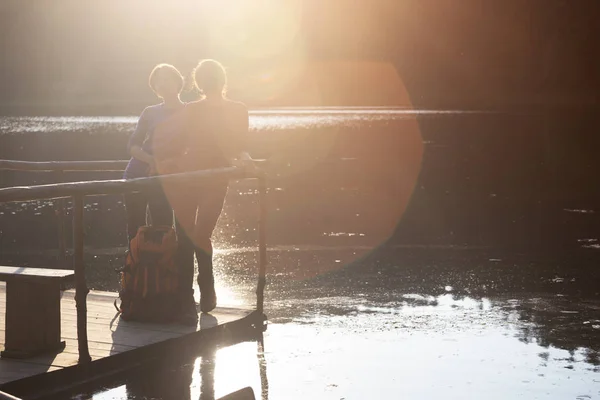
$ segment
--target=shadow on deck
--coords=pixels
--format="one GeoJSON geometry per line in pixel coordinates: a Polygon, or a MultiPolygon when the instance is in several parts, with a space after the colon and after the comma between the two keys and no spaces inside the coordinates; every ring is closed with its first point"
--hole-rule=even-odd
{"type": "MultiPolygon", "coordinates": [[[[131,322],[120,319],[113,305],[114,300],[119,296],[115,293],[91,291],[87,298],[88,341],[92,362],[87,364],[78,364],[78,358],[75,298],[73,289],[63,292],[61,303],[61,323],[62,337],[66,342],[66,347],[62,352],[18,360],[0,358],[0,390],[22,397],[32,398],[60,391],[95,380],[109,377],[140,365],[152,359],[172,355],[201,352],[206,347],[219,343],[232,344],[256,338],[257,332],[262,332],[265,319],[261,313],[249,308],[218,308],[210,314],[201,314],[197,326],[191,326],[131,322]]],[[[5,306],[5,284],[0,289],[0,343],[4,342],[5,306]]]]}

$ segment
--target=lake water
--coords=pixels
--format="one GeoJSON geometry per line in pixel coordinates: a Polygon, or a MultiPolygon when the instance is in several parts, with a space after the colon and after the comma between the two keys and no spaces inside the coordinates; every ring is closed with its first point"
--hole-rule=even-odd
{"type": "MultiPolygon", "coordinates": [[[[251,113],[250,147],[254,156],[269,158],[269,281],[266,308],[270,323],[261,343],[245,342],[183,360],[150,366],[119,379],[83,388],[73,399],[214,399],[249,385],[262,399],[374,399],[383,398],[600,399],[600,352],[599,188],[592,179],[600,164],[594,146],[598,143],[596,114],[584,112],[507,113],[388,109],[329,109],[263,109],[251,113]]],[[[125,159],[124,145],[135,124],[135,117],[0,117],[0,158],[39,160],[125,159]]],[[[232,183],[222,218],[215,233],[219,302],[224,305],[252,304],[256,273],[256,192],[253,182],[232,183]]],[[[4,263],[52,263],[57,239],[53,201],[0,205],[0,260],[4,263]]],[[[118,196],[89,198],[85,210],[88,281],[96,289],[117,290],[114,268],[121,265],[124,227],[122,203],[118,196]]],[[[119,177],[113,173],[56,175],[5,172],[0,174],[2,186],[69,180],[119,177]]]]}

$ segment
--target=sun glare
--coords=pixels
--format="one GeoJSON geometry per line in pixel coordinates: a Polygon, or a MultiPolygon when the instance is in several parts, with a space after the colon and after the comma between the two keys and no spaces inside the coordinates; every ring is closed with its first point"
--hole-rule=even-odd
{"type": "Polygon", "coordinates": [[[216,353],[199,358],[195,361],[190,388],[191,399],[204,398],[219,398],[247,386],[252,387],[256,394],[260,394],[261,384],[259,366],[256,360],[257,345],[253,342],[248,342],[218,349],[216,353]]]}
{"type": "Polygon", "coordinates": [[[288,52],[293,42],[299,39],[299,32],[302,15],[301,3],[297,1],[258,0],[254,1],[214,2],[208,3],[207,12],[210,17],[206,20],[210,27],[211,39],[214,45],[222,46],[246,59],[260,59],[288,52]]]}
{"type": "Polygon", "coordinates": [[[226,6],[221,2],[208,2],[205,11],[211,17],[206,19],[210,37],[209,44],[211,53],[218,54],[229,61],[231,86],[243,93],[251,93],[253,97],[265,101],[277,99],[299,80],[307,64],[307,58],[302,37],[299,32],[303,15],[300,1],[288,1],[260,0],[251,2],[243,1],[228,2],[226,6]]]}

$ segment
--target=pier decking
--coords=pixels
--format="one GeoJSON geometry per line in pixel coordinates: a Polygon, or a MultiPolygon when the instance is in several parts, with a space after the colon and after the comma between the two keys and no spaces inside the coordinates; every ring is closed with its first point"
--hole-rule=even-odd
{"type": "MultiPolygon", "coordinates": [[[[90,373],[102,374],[104,369],[112,369],[116,364],[124,368],[124,362],[141,362],[146,358],[157,355],[160,350],[170,346],[186,345],[183,343],[194,343],[199,347],[205,334],[224,332],[218,328],[228,330],[236,330],[260,323],[260,319],[254,309],[234,308],[218,308],[210,314],[201,314],[197,326],[187,326],[171,324],[155,324],[123,321],[118,315],[112,303],[119,296],[115,293],[94,291],[89,293],[87,300],[88,341],[90,354],[92,359],[91,363],[78,365],[78,349],[76,323],[75,290],[62,291],[61,308],[61,323],[62,337],[66,342],[66,348],[59,353],[42,355],[26,359],[17,359],[0,358],[0,389],[10,392],[11,388],[40,382],[40,378],[48,382],[53,381],[59,374],[63,377],[79,375],[77,380],[90,373]]],[[[4,342],[5,310],[5,285],[0,283],[0,345],[4,342]]]]}
{"type": "MultiPolygon", "coordinates": [[[[147,360],[182,353],[195,355],[215,339],[228,344],[250,339],[263,329],[266,319],[263,313],[267,258],[266,235],[266,199],[267,189],[265,173],[257,170],[251,171],[241,167],[227,167],[143,178],[59,183],[26,187],[0,188],[0,202],[11,202],[50,199],[58,199],[56,212],[59,217],[59,261],[63,264],[66,259],[65,220],[66,216],[64,198],[71,198],[72,204],[73,249],[72,258],[75,289],[59,293],[57,285],[46,295],[54,300],[50,321],[55,321],[50,333],[43,331],[47,323],[41,323],[35,312],[44,316],[49,315],[46,311],[38,312],[46,304],[44,300],[32,305],[25,293],[46,290],[30,286],[9,286],[9,330],[6,336],[6,285],[0,285],[0,350],[7,348],[4,354],[10,356],[30,356],[18,359],[6,357],[0,358],[0,390],[20,397],[34,398],[63,390],[91,380],[103,378],[142,364],[147,360]],[[259,203],[258,234],[258,279],[256,293],[256,305],[253,309],[220,308],[207,315],[202,314],[196,326],[127,322],[120,319],[113,305],[117,293],[89,292],[86,280],[84,257],[84,205],[86,197],[92,196],[141,192],[155,188],[165,183],[184,184],[193,187],[223,179],[255,179],[258,183],[259,203]],[[65,346],[59,353],[34,356],[47,347],[61,347],[65,346]],[[21,337],[19,332],[36,333],[37,343],[26,337],[21,337]],[[15,318],[21,309],[28,313],[24,318],[15,318]],[[30,322],[38,326],[27,329],[30,322]],[[58,320],[60,307],[60,339],[58,320]]],[[[121,161],[101,161],[27,162],[12,160],[0,160],[0,169],[29,171],[33,172],[52,171],[61,174],[68,171],[112,171],[120,169],[126,164],[121,161]]],[[[15,272],[8,272],[13,282],[15,272]]],[[[20,271],[23,276],[29,272],[20,271]]]]}

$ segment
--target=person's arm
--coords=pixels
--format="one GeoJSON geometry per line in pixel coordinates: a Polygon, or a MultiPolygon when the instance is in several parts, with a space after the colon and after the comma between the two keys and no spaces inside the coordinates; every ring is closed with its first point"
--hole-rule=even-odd
{"type": "Polygon", "coordinates": [[[150,165],[152,165],[154,161],[152,156],[142,149],[142,146],[147,136],[148,130],[148,109],[145,109],[140,116],[136,128],[134,132],[131,136],[129,140],[128,147],[128,151],[131,156],[132,157],[150,165]]]}
{"type": "Polygon", "coordinates": [[[152,155],[143,150],[141,146],[137,145],[133,145],[130,149],[130,155],[134,158],[139,160],[150,165],[154,164],[154,159],[152,155]]]}

